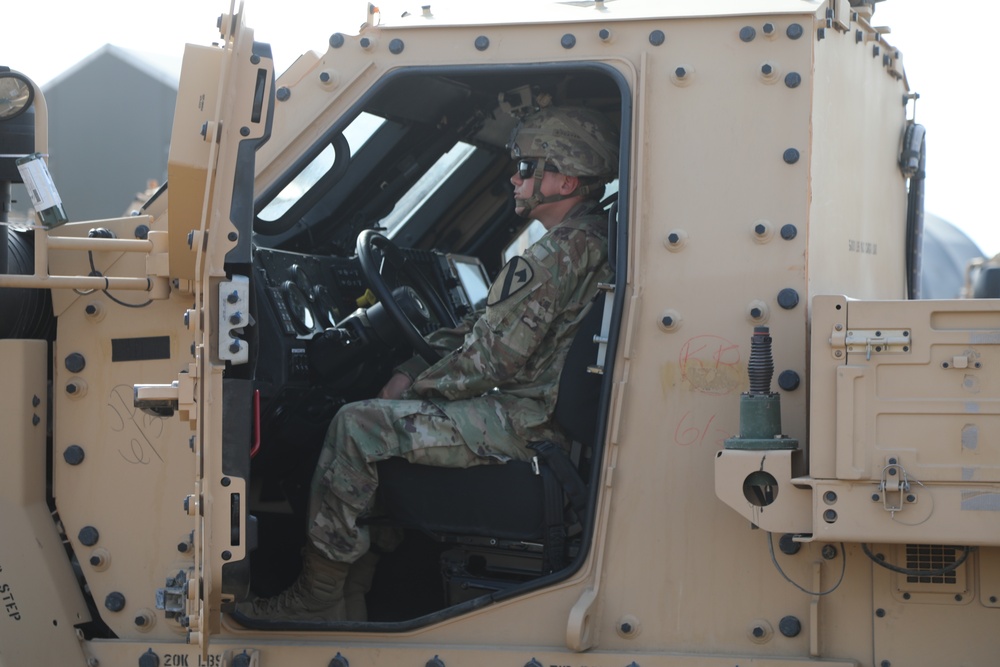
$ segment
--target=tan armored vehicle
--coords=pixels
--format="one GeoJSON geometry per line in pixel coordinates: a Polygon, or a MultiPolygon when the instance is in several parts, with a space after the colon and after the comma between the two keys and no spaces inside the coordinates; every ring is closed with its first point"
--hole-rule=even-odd
{"type": "MultiPolygon", "coordinates": [[[[923,129],[914,123],[902,56],[885,38],[870,0],[601,0],[543,5],[518,14],[498,4],[492,21],[471,22],[432,4],[401,18],[379,16],[373,7],[359,34],[332,34],[323,53],[307,53],[276,78],[266,35],[245,27],[241,8],[221,16],[219,45],[186,47],[170,150],[168,184],[130,217],[60,224],[55,212],[31,232],[10,232],[1,291],[0,664],[168,667],[302,665],[665,667],[755,665],[991,665],[1000,651],[1000,383],[1000,318],[996,300],[915,301],[922,208],[923,129]],[[368,620],[317,624],[277,618],[243,624],[232,612],[238,602],[283,591],[298,574],[310,477],[327,426],[341,405],[373,396],[430,330],[476,310],[501,268],[537,237],[513,209],[509,139],[519,115],[549,105],[591,107],[611,117],[621,131],[619,178],[605,193],[613,277],[563,371],[557,421],[576,442],[564,458],[457,470],[395,468],[380,472],[378,529],[404,536],[398,547],[383,554],[365,600],[368,620]]],[[[20,182],[14,159],[48,151],[44,98],[27,77],[2,71],[0,82],[0,178],[20,182]]]]}

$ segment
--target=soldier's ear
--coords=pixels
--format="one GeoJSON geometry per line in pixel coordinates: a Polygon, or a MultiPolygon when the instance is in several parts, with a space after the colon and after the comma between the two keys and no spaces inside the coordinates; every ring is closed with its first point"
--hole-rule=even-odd
{"type": "Polygon", "coordinates": [[[560,194],[568,195],[575,191],[580,186],[580,179],[575,176],[563,175],[564,179],[560,187],[560,194]]]}

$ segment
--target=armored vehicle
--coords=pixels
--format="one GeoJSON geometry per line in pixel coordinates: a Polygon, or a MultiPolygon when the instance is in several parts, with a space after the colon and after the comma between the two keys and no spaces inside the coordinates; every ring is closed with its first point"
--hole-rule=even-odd
{"type": "MultiPolygon", "coordinates": [[[[93,221],[42,217],[30,231],[10,230],[0,285],[0,420],[4,429],[0,483],[0,664],[171,667],[301,665],[668,667],[755,665],[988,665],[1000,651],[1000,383],[1000,313],[996,300],[917,300],[925,147],[899,51],[890,44],[871,0],[598,0],[537,5],[522,14],[495,3],[474,19],[432,4],[402,17],[383,17],[373,5],[357,35],[338,33],[276,77],[266,32],[247,28],[241,6],[221,15],[217,44],[186,47],[165,185],[131,216],[93,221]],[[309,482],[327,426],[341,405],[375,396],[397,365],[425,351],[424,334],[476,311],[506,261],[527,249],[537,232],[513,211],[509,138],[519,115],[551,105],[592,107],[613,119],[621,134],[618,179],[604,193],[612,274],[563,367],[556,421],[576,443],[565,455],[462,471],[385,465],[372,527],[403,538],[381,557],[366,599],[367,619],[322,624],[269,618],[245,624],[232,612],[239,602],[280,592],[298,575],[309,482]]],[[[5,70],[0,121],[2,179],[20,181],[14,158],[49,153],[44,95],[26,76],[5,70]]]]}

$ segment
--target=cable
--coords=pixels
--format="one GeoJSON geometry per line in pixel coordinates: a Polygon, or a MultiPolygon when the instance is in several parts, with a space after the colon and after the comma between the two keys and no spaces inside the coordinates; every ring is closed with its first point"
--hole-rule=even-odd
{"type": "Polygon", "coordinates": [[[964,551],[961,557],[951,564],[935,570],[914,570],[897,566],[880,559],[872,553],[867,544],[863,543],[861,545],[863,551],[875,564],[892,571],[909,576],[918,577],[937,577],[946,575],[954,571],[966,561],[973,548],[969,546],[961,547],[964,551]]]}
{"type": "Polygon", "coordinates": [[[842,568],[838,580],[832,587],[825,591],[821,592],[814,592],[806,589],[791,579],[783,570],[777,561],[773,546],[773,533],[768,532],[768,544],[771,561],[781,576],[787,581],[804,593],[815,596],[825,596],[835,591],[842,584],[846,570],[846,554],[843,541],[840,544],[840,551],[842,563],[842,568]]]}
{"type": "MultiPolygon", "coordinates": [[[[133,308],[142,308],[152,303],[152,298],[141,304],[133,304],[122,301],[111,295],[106,288],[100,291],[110,300],[115,303],[124,307],[133,308]]],[[[88,256],[91,269],[90,276],[104,277],[102,273],[96,269],[92,251],[88,251],[88,256]]],[[[85,295],[97,291],[92,289],[88,291],[73,290],[79,294],[85,295]]]]}

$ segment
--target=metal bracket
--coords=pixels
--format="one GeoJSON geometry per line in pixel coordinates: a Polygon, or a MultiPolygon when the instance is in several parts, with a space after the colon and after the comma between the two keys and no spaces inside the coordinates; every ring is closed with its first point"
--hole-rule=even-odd
{"type": "Polygon", "coordinates": [[[911,348],[911,333],[909,329],[867,329],[865,330],[849,330],[844,340],[848,353],[854,352],[865,351],[866,360],[870,360],[873,352],[880,354],[890,353],[894,354],[903,353],[909,353],[911,348]]]}
{"type": "Polygon", "coordinates": [[[912,487],[905,469],[898,462],[898,458],[894,456],[887,458],[886,464],[882,469],[879,490],[882,497],[883,509],[893,514],[903,509],[904,502],[914,502],[906,499],[912,487]]]}

